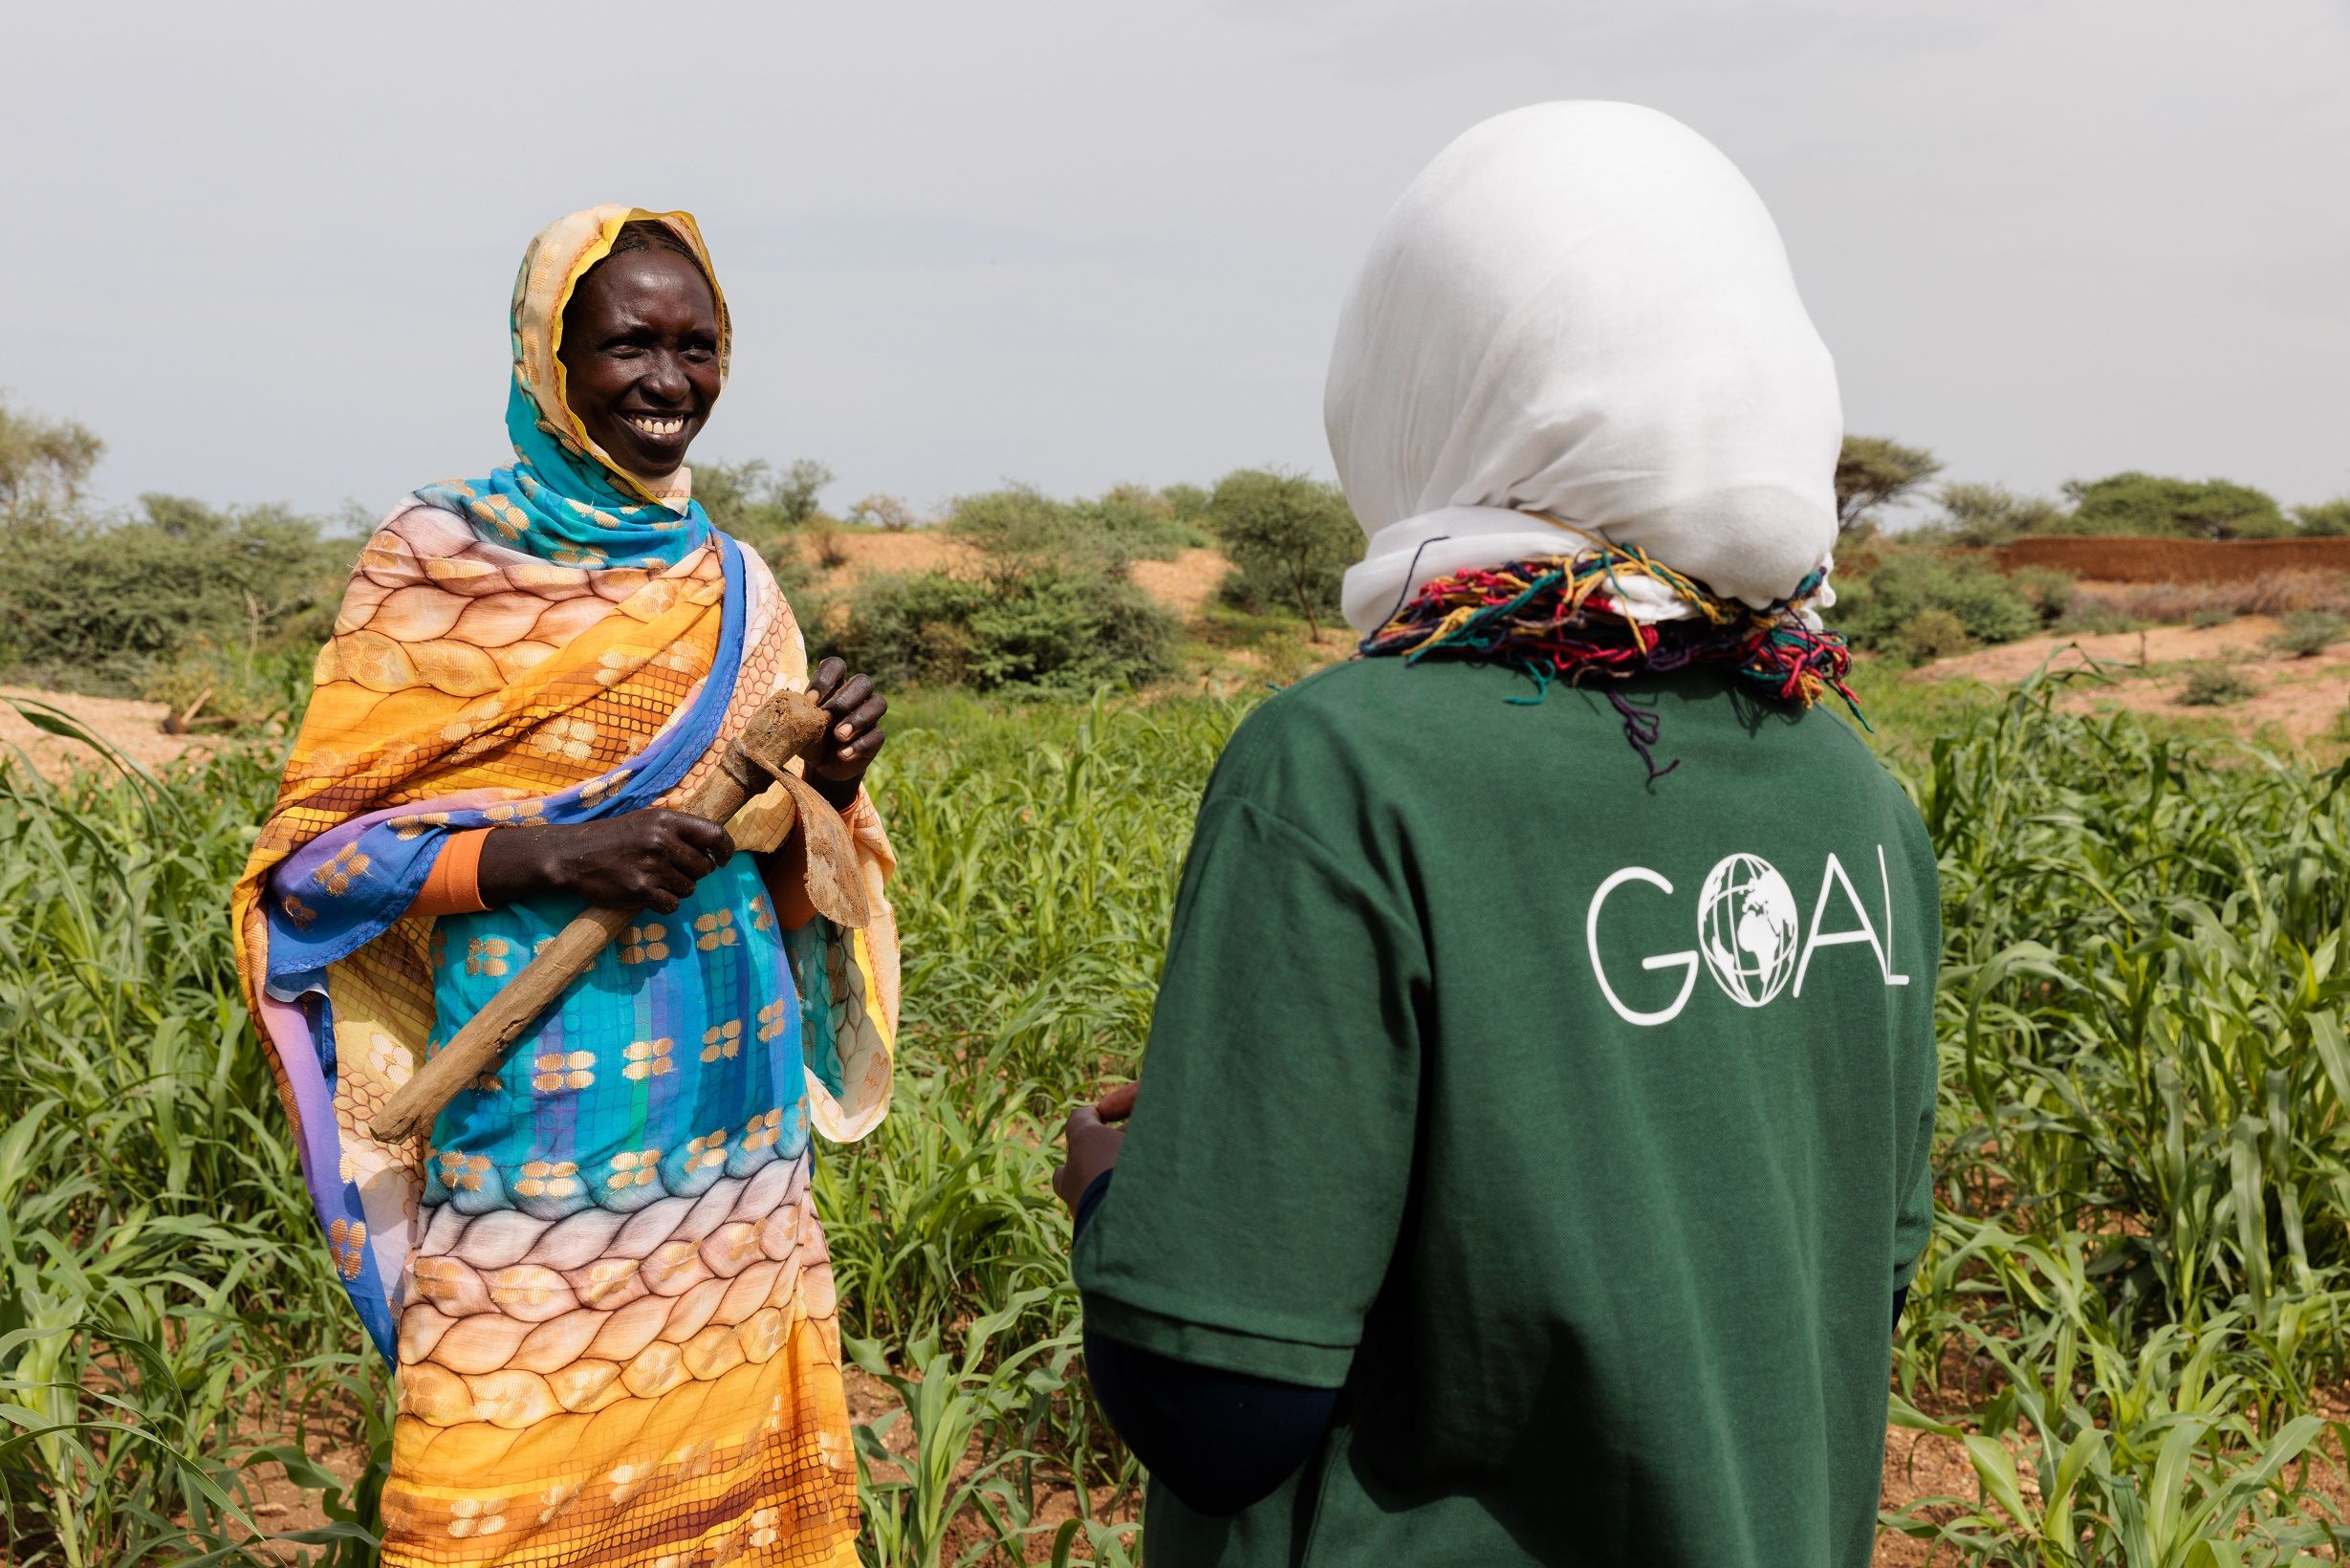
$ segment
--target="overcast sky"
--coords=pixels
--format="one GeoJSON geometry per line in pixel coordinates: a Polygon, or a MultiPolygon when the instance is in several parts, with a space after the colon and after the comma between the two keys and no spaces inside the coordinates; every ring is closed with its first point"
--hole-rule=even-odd
{"type": "Polygon", "coordinates": [[[414,485],[504,461],[505,306],[521,247],[545,220],[600,200],[697,212],[736,316],[734,375],[696,457],[817,457],[838,471],[831,504],[885,490],[925,506],[1013,477],[1064,492],[1190,479],[1267,461],[1329,472],[1318,407],[1340,294],[1387,204],[1448,139],[1486,115],[1545,98],[1629,98],[1683,118],[1741,163],[1777,215],[1812,314],[1839,360],[1849,427],[1929,445],[1958,476],[2035,490],[2126,468],[2244,479],[2298,503],[2350,491],[2350,12],[2346,0],[1833,1],[1827,5],[1255,0],[1244,4],[487,5],[89,4],[10,8],[0,118],[10,243],[0,250],[0,382],[14,406],[83,420],[109,442],[98,489],[118,503],[145,490],[380,511],[414,485]]]}

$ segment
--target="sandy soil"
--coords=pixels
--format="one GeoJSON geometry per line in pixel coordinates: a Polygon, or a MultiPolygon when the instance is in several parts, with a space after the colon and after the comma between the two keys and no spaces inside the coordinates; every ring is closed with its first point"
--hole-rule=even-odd
{"type": "Polygon", "coordinates": [[[1188,549],[1170,561],[1148,560],[1136,562],[1132,568],[1132,579],[1163,608],[1186,620],[1199,614],[1226,574],[1229,563],[1219,553],[1208,548],[1188,549]]]}
{"type": "Polygon", "coordinates": [[[207,744],[202,737],[165,735],[162,728],[168,709],[161,703],[69,695],[13,686],[0,686],[0,756],[26,753],[44,776],[60,780],[77,768],[105,769],[111,767],[92,747],[37,729],[11,700],[60,709],[75,722],[146,768],[155,769],[207,744]]]}
{"type": "Polygon", "coordinates": [[[935,570],[953,570],[975,563],[978,554],[963,542],[935,530],[913,530],[898,533],[841,533],[834,536],[844,564],[825,571],[824,586],[842,587],[870,575],[888,573],[913,573],[935,570]]]}
{"type": "MultiPolygon", "coordinates": [[[[934,530],[913,530],[902,533],[842,533],[835,537],[843,564],[827,570],[820,580],[827,589],[841,589],[874,574],[968,569],[976,564],[978,554],[966,543],[934,530]]],[[[1228,563],[1217,551],[1193,548],[1167,561],[1146,560],[1134,563],[1132,579],[1164,608],[1186,620],[1199,614],[1224,576],[1228,563]]]]}
{"type": "Polygon", "coordinates": [[[2312,657],[2298,658],[2272,651],[2267,644],[2282,628],[2277,619],[2251,615],[2211,627],[2166,626],[2133,632],[2080,637],[2044,636],[1936,662],[1916,672],[1913,678],[1926,680],[1973,679],[2003,686],[2018,684],[2044,665],[2053,670],[2099,668],[2111,683],[2081,686],[2061,701],[2076,711],[2116,706],[2142,711],[2216,718],[2247,733],[2272,727],[2299,741],[2330,733],[2350,705],[2350,641],[2312,657]],[[2197,665],[2226,664],[2258,689],[2252,699],[2216,708],[2183,707],[2178,700],[2197,665]]]}

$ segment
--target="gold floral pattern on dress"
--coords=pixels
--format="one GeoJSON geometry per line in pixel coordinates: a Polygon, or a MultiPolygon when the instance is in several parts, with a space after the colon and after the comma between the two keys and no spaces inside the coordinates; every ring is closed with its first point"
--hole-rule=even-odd
{"type": "Polygon", "coordinates": [[[413,1073],[413,1056],[408,1047],[395,1041],[379,1030],[368,1034],[366,1066],[373,1076],[395,1088],[404,1084],[413,1073]]]}
{"type": "Polygon", "coordinates": [[[738,1018],[711,1026],[704,1033],[704,1046],[699,1058],[705,1063],[711,1063],[724,1059],[732,1059],[739,1055],[741,1046],[742,1023],[738,1018]]]}
{"type": "Polygon", "coordinates": [[[499,976],[508,973],[507,957],[511,949],[506,939],[495,937],[475,937],[469,939],[465,968],[467,974],[480,976],[499,976]]]}
{"type": "Polygon", "coordinates": [[[529,737],[532,749],[545,755],[574,761],[586,761],[593,753],[598,729],[594,723],[579,717],[558,717],[551,720],[535,729],[529,737]]]}
{"type": "Polygon", "coordinates": [[[729,909],[718,909],[698,916],[693,923],[697,934],[696,945],[700,950],[708,951],[736,944],[737,934],[733,927],[733,915],[729,909]]]}
{"type": "Polygon", "coordinates": [[[330,1250],[343,1277],[347,1279],[357,1279],[361,1268],[367,1230],[364,1223],[337,1218],[329,1225],[328,1235],[330,1250]]]}
{"type": "Polygon", "coordinates": [[[492,1162],[485,1155],[468,1155],[456,1150],[444,1150],[435,1155],[443,1184],[451,1190],[480,1191],[492,1162]]]}
{"type": "Polygon", "coordinates": [[[642,1081],[649,1078],[665,1075],[673,1070],[672,1052],[675,1044],[672,1037],[663,1036],[654,1039],[632,1041],[623,1050],[623,1078],[631,1081],[642,1081]]]}
{"type": "Polygon", "coordinates": [[[403,840],[409,840],[419,837],[431,828],[449,826],[452,813],[441,811],[392,817],[387,824],[395,830],[396,837],[403,840]]]}
{"type": "Polygon", "coordinates": [[[447,1257],[422,1257],[413,1261],[410,1268],[411,1280],[417,1296],[427,1302],[454,1302],[462,1296],[469,1273],[460,1261],[447,1257]]]}
{"type": "Polygon", "coordinates": [[[686,1171],[714,1167],[724,1164],[727,1157],[725,1147],[729,1134],[724,1128],[689,1141],[687,1148],[686,1171]]]}
{"type": "Polygon", "coordinates": [[[503,804],[485,809],[484,816],[489,822],[500,825],[537,827],[546,825],[540,804],[533,802],[525,804],[503,804]]]}
{"type": "Polygon", "coordinates": [[[763,1006],[756,1014],[756,1038],[761,1042],[771,1041],[784,1032],[789,1021],[787,1004],[780,999],[763,1006]]]}
{"type": "Polygon", "coordinates": [[[534,1059],[535,1075],[533,1079],[533,1089],[539,1093],[583,1090],[593,1085],[596,1056],[592,1051],[578,1050],[567,1054],[559,1052],[539,1054],[534,1059]]]}
{"type": "Polygon", "coordinates": [[[577,1167],[575,1162],[530,1161],[523,1165],[512,1189],[519,1196],[527,1198],[546,1197],[561,1199],[579,1193],[581,1185],[577,1176],[577,1167]]]}
{"type": "Polygon", "coordinates": [[[614,1155],[609,1162],[610,1173],[606,1184],[613,1191],[622,1191],[634,1187],[649,1186],[655,1179],[662,1150],[657,1147],[631,1151],[622,1151],[614,1155]]]}
{"type": "Polygon", "coordinates": [[[763,932],[772,929],[775,924],[771,906],[764,893],[753,895],[750,906],[753,930],[763,932]]]}
{"type": "Polygon", "coordinates": [[[551,1485],[542,1495],[538,1522],[542,1525],[551,1523],[573,1504],[581,1494],[583,1488],[579,1484],[563,1485],[551,1485]]]}
{"type": "Polygon", "coordinates": [[[773,1507],[763,1507],[754,1510],[750,1516],[750,1544],[755,1550],[763,1550],[776,1545],[781,1539],[781,1511],[773,1507]]]}
{"type": "Polygon", "coordinates": [[[447,1528],[449,1535],[460,1539],[497,1534],[505,1529],[505,1499],[481,1499],[459,1498],[451,1504],[451,1518],[447,1528]]]}
{"type": "Polygon", "coordinates": [[[654,655],[648,662],[652,667],[677,672],[692,677],[698,677],[706,672],[708,666],[705,652],[696,646],[670,646],[654,655]]]}
{"type": "Polygon", "coordinates": [[[783,1113],[778,1107],[751,1120],[745,1130],[743,1144],[748,1151],[772,1146],[779,1139],[783,1113]]]}
{"type": "Polygon", "coordinates": [[[503,495],[493,494],[470,500],[469,509],[475,517],[494,528],[509,541],[518,538],[530,528],[528,516],[511,499],[503,495]]]}
{"type": "Polygon", "coordinates": [[[289,894],[281,898],[281,907],[288,917],[299,927],[306,928],[316,920],[316,911],[305,904],[297,898],[289,894]]]}
{"type": "Polygon", "coordinates": [[[314,871],[312,880],[333,895],[339,896],[347,892],[353,882],[366,876],[371,864],[371,858],[359,850],[355,842],[345,846],[314,871]]]}
{"type": "Polygon", "coordinates": [[[665,960],[670,954],[665,943],[666,927],[658,922],[627,927],[623,933],[620,958],[624,965],[665,960]]]}
{"type": "Polygon", "coordinates": [[[589,782],[580,789],[578,798],[582,804],[593,805],[623,786],[632,775],[633,769],[621,769],[589,782]]]}
{"type": "Polygon", "coordinates": [[[446,724],[438,733],[443,741],[452,744],[463,742],[487,730],[504,716],[504,705],[500,700],[490,697],[466,708],[462,717],[446,724]]]}
{"type": "Polygon", "coordinates": [[[608,1479],[611,1487],[610,1499],[614,1507],[622,1506],[634,1498],[651,1480],[654,1467],[647,1465],[622,1464],[615,1467],[609,1473],[608,1479]]]}

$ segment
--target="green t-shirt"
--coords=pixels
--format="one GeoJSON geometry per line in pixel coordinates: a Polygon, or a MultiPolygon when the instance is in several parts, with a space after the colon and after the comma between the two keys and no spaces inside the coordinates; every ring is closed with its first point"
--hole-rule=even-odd
{"type": "Polygon", "coordinates": [[[1625,689],[1663,721],[1656,755],[1680,767],[1651,784],[1605,694],[1556,686],[1539,704],[1504,669],[1378,660],[1338,665],[1272,699],[1239,728],[1208,785],[1183,881],[1136,1114],[1115,1180],[1076,1252],[1091,1328],[1196,1364],[1344,1390],[1323,1452],[1271,1498],[1229,1520],[1203,1516],[1154,1488],[1144,1535],[1151,1565],[1608,1564],[1859,1566],[1869,1560],[1880,1486],[1894,1291],[1905,1284],[1929,1228],[1938,904],[1931,846],[1905,795],[1843,722],[1758,701],[1709,671],[1643,680],[1625,689]]]}

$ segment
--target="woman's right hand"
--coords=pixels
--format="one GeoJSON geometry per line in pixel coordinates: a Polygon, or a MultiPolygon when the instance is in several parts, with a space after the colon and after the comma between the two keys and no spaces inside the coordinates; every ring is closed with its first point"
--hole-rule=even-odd
{"type": "Polygon", "coordinates": [[[595,906],[673,912],[698,881],[729,860],[735,847],[723,826],[680,811],[656,807],[585,824],[495,829],[483,842],[478,883],[483,902],[493,908],[550,892],[576,896],[595,906]]]}

